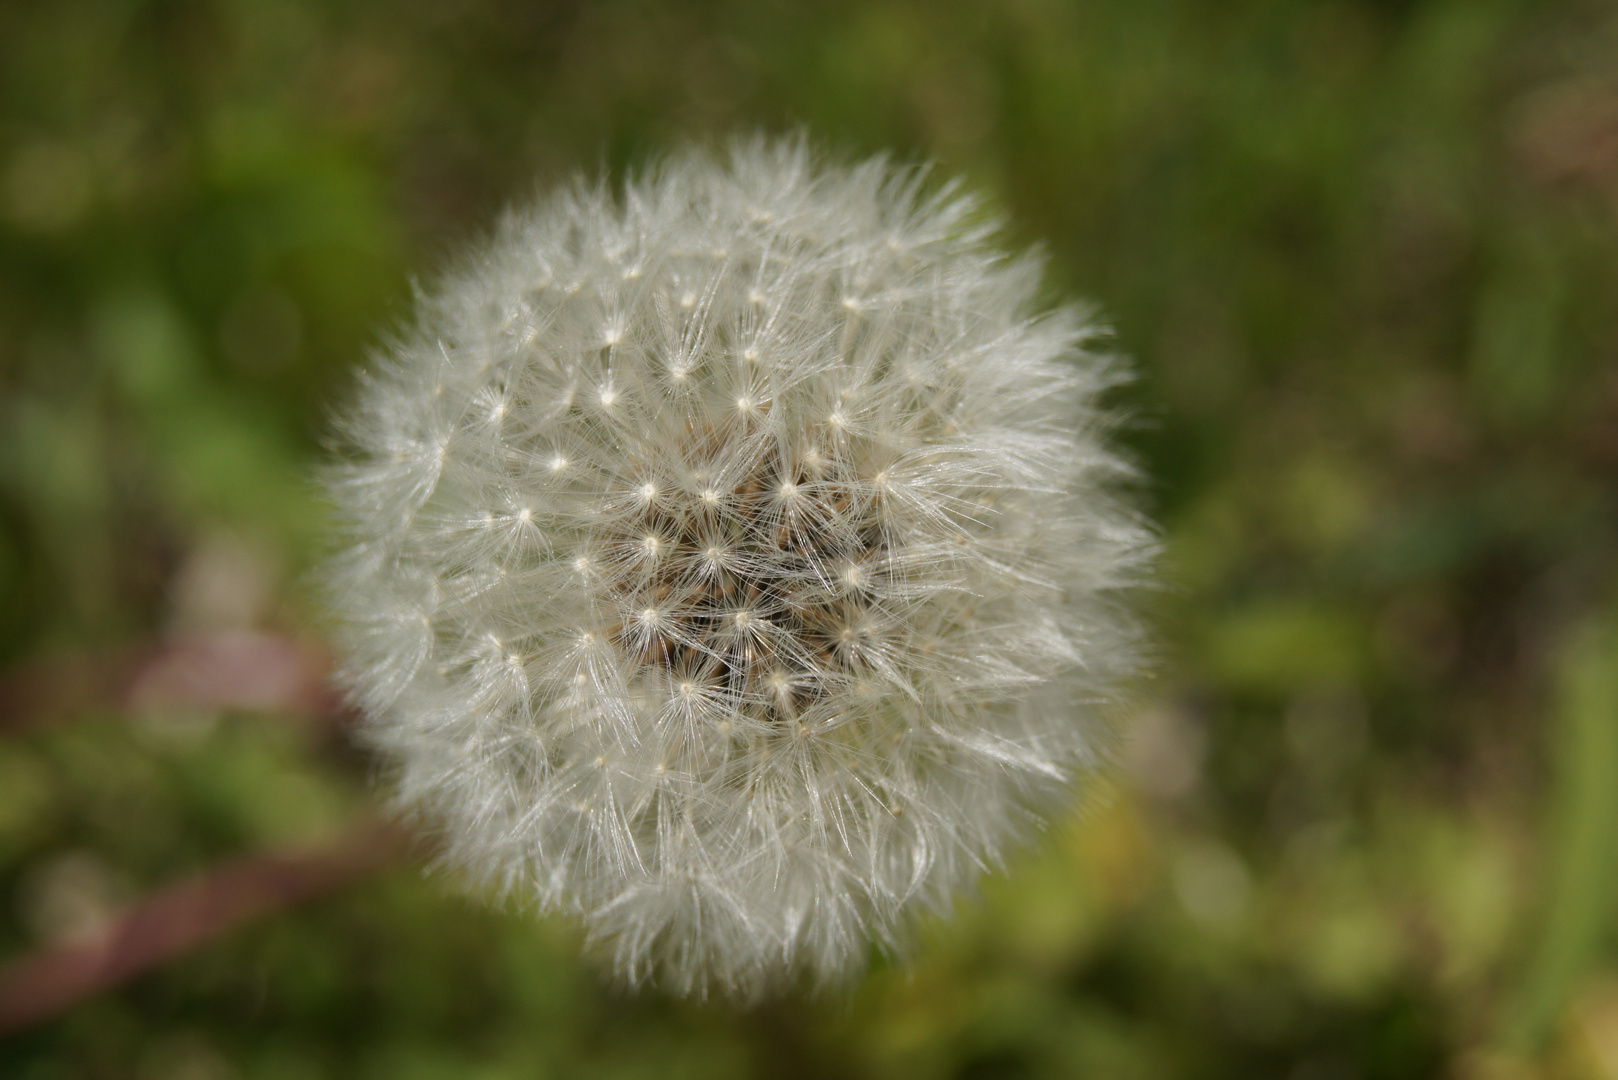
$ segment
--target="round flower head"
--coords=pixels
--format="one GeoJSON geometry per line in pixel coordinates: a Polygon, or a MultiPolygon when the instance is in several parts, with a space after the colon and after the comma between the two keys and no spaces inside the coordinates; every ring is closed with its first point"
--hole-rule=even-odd
{"type": "Polygon", "coordinates": [[[877,159],[848,169],[818,166],[800,142],[749,142],[720,159],[691,151],[614,192],[581,184],[506,217],[494,239],[420,304],[419,325],[367,378],[344,428],[351,448],[332,485],[350,538],[329,579],[345,623],[346,680],[407,804],[442,831],[449,860],[502,887],[576,913],[627,979],[747,995],[799,974],[823,980],[858,968],[873,941],[890,946],[916,910],[941,907],[1042,814],[1061,810],[1072,780],[1101,756],[1097,709],[1132,661],[1131,634],[1114,592],[1134,579],[1148,546],[1145,530],[1106,493],[1124,468],[1106,447],[1096,395],[1117,379],[1116,365],[1084,348],[1094,331],[1075,310],[1034,311],[1039,266],[995,250],[971,200],[877,159]]]}

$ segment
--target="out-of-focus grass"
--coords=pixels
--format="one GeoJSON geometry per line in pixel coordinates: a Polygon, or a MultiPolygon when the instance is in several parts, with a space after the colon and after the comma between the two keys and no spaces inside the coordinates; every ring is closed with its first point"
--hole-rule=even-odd
{"type": "Polygon", "coordinates": [[[1587,975],[1610,937],[1618,894],[1618,712],[1618,631],[1609,619],[1582,627],[1563,655],[1552,750],[1554,785],[1546,839],[1550,862],[1540,941],[1522,988],[1519,1011],[1509,1035],[1517,1049],[1539,1047],[1551,1031],[1573,988],[1587,975]]]}
{"type": "MultiPolygon", "coordinates": [[[[0,1074],[27,1077],[1035,1076],[1248,1077],[1618,1076],[1618,975],[1611,932],[1618,759],[1610,630],[1618,571],[1618,18],[1596,3],[1469,0],[1164,2],[576,3],[77,0],[0,6],[0,658],[11,664],[166,635],[261,627],[318,637],[306,576],[318,557],[321,512],[308,478],[326,420],[357,362],[409,312],[410,288],[513,198],[582,167],[621,170],[685,138],[803,126],[841,154],[891,150],[966,175],[1006,217],[1012,237],[1048,251],[1054,292],[1100,303],[1142,376],[1120,396],[1166,546],[1165,588],[1147,598],[1161,644],[1113,778],[948,920],[922,927],[913,964],[879,963],[853,991],[746,1013],[603,987],[565,922],[489,910],[408,868],[224,939],[0,1046],[0,1074]]],[[[103,712],[0,739],[0,956],[92,930],[113,904],[260,844],[319,839],[371,800],[365,762],[326,729],[284,716],[103,712]]]]}

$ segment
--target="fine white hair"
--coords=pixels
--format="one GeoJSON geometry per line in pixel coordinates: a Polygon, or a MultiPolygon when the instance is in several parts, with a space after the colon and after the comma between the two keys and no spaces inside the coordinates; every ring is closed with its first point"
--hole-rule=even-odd
{"type": "Polygon", "coordinates": [[[500,888],[576,914],[627,980],[748,997],[797,976],[824,982],[860,969],[872,943],[892,949],[916,911],[941,908],[1034,823],[1065,808],[1073,782],[1105,756],[1103,709],[1135,662],[1135,629],[1120,601],[1150,556],[1150,531],[1112,493],[1129,469],[1104,441],[1112,419],[1097,398],[1123,374],[1080,309],[1038,310],[1039,261],[1006,256],[972,198],[880,158],[845,168],[820,163],[801,140],[753,139],[716,154],[688,150],[615,189],[581,182],[506,216],[493,239],[419,302],[417,325],[373,364],[340,427],[345,449],[330,479],[345,544],[327,576],[342,626],[343,677],[405,805],[442,832],[447,860],[500,888]]]}

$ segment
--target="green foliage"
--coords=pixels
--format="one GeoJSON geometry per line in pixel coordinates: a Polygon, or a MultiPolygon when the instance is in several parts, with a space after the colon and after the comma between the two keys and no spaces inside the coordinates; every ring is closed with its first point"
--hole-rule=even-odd
{"type": "MultiPolygon", "coordinates": [[[[911,967],[878,963],[849,999],[795,1000],[745,1014],[604,987],[566,922],[488,909],[409,867],[243,929],[0,1045],[0,1074],[27,1078],[552,1076],[1251,1077],[1612,1076],[1618,1068],[1613,909],[1618,775],[1610,631],[1618,580],[1618,155],[1618,19],[1584,0],[1330,0],[1326,2],[838,0],[381,3],[374,0],[82,0],[0,6],[0,658],[28,673],[53,654],[254,625],[318,637],[304,575],[319,556],[323,513],[307,476],[357,362],[409,313],[410,287],[529,186],[600,166],[620,172],[680,140],[801,125],[838,152],[934,159],[988,193],[1016,238],[1045,247],[1062,291],[1098,302],[1142,376],[1121,394],[1169,555],[1154,606],[1161,659],[1126,727],[1116,789],[931,926],[911,967]]],[[[372,801],[367,766],[340,737],[291,717],[101,713],[0,738],[0,957],[84,930],[119,902],[215,861],[271,844],[320,839],[372,801]]]]}
{"type": "Polygon", "coordinates": [[[1618,785],[1612,781],[1618,776],[1618,634],[1610,620],[1582,627],[1563,657],[1552,747],[1555,786],[1548,831],[1551,876],[1543,914],[1544,928],[1521,995],[1512,1036],[1521,1047],[1537,1048],[1550,1034],[1558,1014],[1607,941],[1618,895],[1618,785]]]}

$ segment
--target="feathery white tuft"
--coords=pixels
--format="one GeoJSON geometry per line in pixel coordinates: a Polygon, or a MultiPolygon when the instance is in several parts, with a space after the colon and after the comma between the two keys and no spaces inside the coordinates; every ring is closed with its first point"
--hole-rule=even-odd
{"type": "Polygon", "coordinates": [[[1099,707],[1134,661],[1132,628],[1116,594],[1137,579],[1151,547],[1144,527],[1108,493],[1126,469],[1107,447],[1097,395],[1121,376],[1117,364],[1085,348],[1097,331],[1075,309],[1035,312],[1039,265],[995,250],[971,199],[878,159],[845,169],[817,165],[800,141],[737,143],[723,160],[692,151],[612,192],[581,184],[507,217],[491,244],[420,304],[419,327],[368,375],[343,431],[351,447],[332,484],[350,540],[328,577],[345,625],[345,680],[396,777],[401,800],[441,827],[450,859],[485,879],[578,914],[627,979],[749,996],[795,974],[826,980],[859,968],[871,941],[892,947],[913,912],[942,907],[1041,815],[1060,811],[1072,781],[1101,757],[1099,707]]]}

